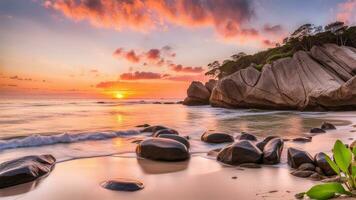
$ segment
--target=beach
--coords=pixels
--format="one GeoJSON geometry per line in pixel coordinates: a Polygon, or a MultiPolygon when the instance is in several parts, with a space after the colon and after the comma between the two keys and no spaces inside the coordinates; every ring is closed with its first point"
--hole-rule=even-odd
{"type": "MultiPolygon", "coordinates": [[[[11,148],[3,149],[0,158],[3,161],[26,155],[36,155],[49,153],[55,156],[57,160],[55,167],[49,175],[36,181],[0,190],[1,199],[22,199],[27,200],[44,199],[109,199],[122,198],[145,199],[279,199],[294,199],[295,194],[305,191],[318,182],[308,179],[295,177],[290,174],[291,170],[287,164],[287,149],[292,146],[306,151],[313,155],[319,152],[330,153],[333,144],[338,138],[347,144],[355,140],[356,121],[354,112],[307,112],[285,111],[241,110],[205,107],[188,107],[178,104],[158,104],[153,101],[141,101],[98,103],[94,101],[49,101],[44,105],[36,106],[30,101],[22,102],[17,104],[33,110],[30,115],[35,119],[32,124],[39,124],[43,121],[57,117],[56,121],[58,130],[52,129],[55,133],[39,133],[37,137],[29,134],[10,139],[3,139],[8,147],[17,144],[11,148]],[[313,135],[312,141],[304,143],[289,141],[285,142],[280,164],[271,166],[263,164],[261,168],[253,169],[232,166],[228,166],[217,161],[215,157],[206,155],[208,151],[226,146],[226,144],[207,144],[199,140],[204,131],[212,129],[225,131],[235,136],[239,135],[241,131],[246,131],[255,135],[260,140],[269,135],[275,134],[286,139],[310,135],[309,129],[320,125],[324,121],[332,122],[338,128],[322,134],[313,135]],[[181,136],[189,136],[191,159],[181,162],[162,162],[138,158],[134,152],[138,141],[150,137],[150,133],[139,133],[140,128],[134,126],[145,123],[154,124],[161,124],[178,130],[181,136]],[[127,178],[141,181],[144,185],[144,189],[136,192],[121,192],[107,190],[101,187],[100,183],[116,178],[127,178]],[[67,135],[63,136],[61,125],[73,122],[72,126],[82,119],[89,119],[89,115],[93,118],[87,123],[77,124],[76,131],[68,131],[67,135]],[[90,123],[98,116],[114,124],[90,123]],[[81,116],[78,113],[89,105],[94,116],[89,113],[81,116]],[[58,110],[46,118],[39,118],[40,113],[52,110],[58,110]],[[150,113],[163,113],[159,119],[150,113]],[[65,113],[73,119],[59,118],[65,113]],[[63,138],[72,138],[63,144],[63,138]],[[80,109],[73,111],[72,105],[80,109]],[[134,116],[137,112],[141,112],[139,116],[134,116]],[[115,137],[108,133],[116,133],[115,137]],[[31,147],[23,147],[32,143],[31,147]],[[93,133],[97,137],[90,137],[93,133]],[[102,127],[109,128],[103,131],[102,127]],[[67,109],[57,109],[61,107],[67,109]]],[[[14,125],[2,119],[2,123],[7,127],[25,127],[27,123],[14,125]]],[[[7,136],[18,133],[18,129],[11,134],[7,128],[7,136]]],[[[41,130],[46,127],[36,127],[41,130]]],[[[6,147],[3,142],[0,146],[6,147]]],[[[1,108],[6,111],[5,106],[1,108]]]]}

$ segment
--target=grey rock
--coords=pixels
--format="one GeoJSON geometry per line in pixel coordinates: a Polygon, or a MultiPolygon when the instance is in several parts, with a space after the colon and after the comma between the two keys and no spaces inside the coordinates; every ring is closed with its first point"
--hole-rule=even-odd
{"type": "Polygon", "coordinates": [[[294,148],[290,147],[292,148],[288,148],[288,153],[287,151],[288,157],[288,164],[293,168],[297,169],[301,164],[308,163],[314,163],[313,159],[310,154],[305,151],[304,151],[294,148]]]}
{"type": "Polygon", "coordinates": [[[135,180],[128,179],[124,179],[120,178],[121,179],[110,180],[106,181],[101,184],[102,187],[110,190],[121,191],[127,191],[131,192],[140,190],[144,188],[144,184],[142,182],[135,180]]]}
{"type": "Polygon", "coordinates": [[[211,131],[207,131],[201,136],[201,140],[208,143],[224,143],[233,142],[234,140],[233,136],[230,135],[226,133],[216,132],[211,131]]]}
{"type": "Polygon", "coordinates": [[[262,157],[262,153],[254,144],[247,140],[242,140],[234,143],[222,149],[219,153],[217,157],[217,160],[224,163],[232,165],[239,165],[245,163],[258,163],[260,162],[262,157]]]}
{"type": "Polygon", "coordinates": [[[27,156],[4,162],[0,164],[0,188],[3,188],[12,186],[33,181],[51,172],[51,171],[55,164],[56,160],[52,155],[40,155],[38,156],[27,156]]]}
{"type": "Polygon", "coordinates": [[[149,159],[153,160],[168,161],[178,161],[187,160],[190,156],[188,150],[185,145],[180,142],[171,139],[163,138],[151,138],[144,140],[139,144],[137,145],[136,150],[136,154],[140,157],[149,159]]]}

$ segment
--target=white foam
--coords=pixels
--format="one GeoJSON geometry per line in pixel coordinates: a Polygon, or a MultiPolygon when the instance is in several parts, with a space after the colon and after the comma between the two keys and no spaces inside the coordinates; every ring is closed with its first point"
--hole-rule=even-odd
{"type": "Polygon", "coordinates": [[[100,140],[109,139],[117,137],[122,137],[136,135],[140,134],[140,132],[136,130],[127,130],[129,131],[106,132],[83,133],[79,133],[71,134],[65,133],[53,135],[45,136],[47,135],[37,135],[39,134],[23,137],[25,138],[20,138],[5,140],[0,140],[0,150],[15,148],[28,147],[35,147],[39,146],[56,144],[61,143],[70,143],[82,141],[95,140],[100,140]]]}

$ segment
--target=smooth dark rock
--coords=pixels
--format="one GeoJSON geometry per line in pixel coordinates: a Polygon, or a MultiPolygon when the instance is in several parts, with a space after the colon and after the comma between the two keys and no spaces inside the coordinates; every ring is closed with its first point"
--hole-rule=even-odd
{"type": "Polygon", "coordinates": [[[163,138],[150,138],[143,141],[139,144],[137,145],[136,150],[136,154],[140,157],[141,157],[153,160],[170,161],[182,161],[188,159],[190,156],[188,150],[185,145],[180,142],[171,139],[163,138]]]}
{"type": "Polygon", "coordinates": [[[244,140],[257,141],[257,138],[253,135],[248,133],[242,132],[241,135],[237,136],[237,138],[235,139],[244,140]]]}
{"type": "Polygon", "coordinates": [[[165,138],[172,139],[181,143],[185,145],[187,148],[188,149],[190,148],[190,144],[188,140],[185,138],[178,135],[172,134],[161,134],[157,136],[160,138],[165,138]]]}
{"type": "Polygon", "coordinates": [[[310,176],[308,177],[311,178],[312,180],[319,181],[317,180],[322,180],[323,178],[321,175],[316,172],[314,173],[310,176]]]}
{"type": "Polygon", "coordinates": [[[254,144],[247,140],[243,140],[234,143],[222,149],[219,153],[217,157],[217,160],[224,163],[232,165],[239,165],[245,163],[258,163],[261,161],[262,155],[262,151],[255,146],[254,144]]]}
{"type": "Polygon", "coordinates": [[[193,81],[190,85],[187,91],[187,97],[184,99],[183,104],[186,105],[190,106],[201,105],[207,105],[209,104],[210,92],[201,82],[197,81],[193,81]]]}
{"type": "Polygon", "coordinates": [[[310,163],[304,163],[302,164],[298,167],[299,172],[300,171],[315,171],[315,167],[316,168],[314,164],[310,163]]]}
{"type": "Polygon", "coordinates": [[[298,170],[296,171],[291,172],[291,174],[298,177],[305,178],[309,177],[316,172],[312,171],[300,171],[298,170]]]}
{"type": "Polygon", "coordinates": [[[288,163],[291,167],[296,169],[297,168],[302,164],[305,163],[310,163],[314,164],[313,159],[310,154],[304,151],[294,148],[290,147],[292,148],[288,148],[288,163]]]}
{"type": "Polygon", "coordinates": [[[320,167],[316,167],[315,170],[319,175],[324,176],[325,176],[325,174],[320,167]]]}
{"type": "Polygon", "coordinates": [[[254,163],[242,163],[244,164],[240,164],[239,167],[246,168],[261,168],[261,165],[254,163]]]}
{"type": "Polygon", "coordinates": [[[284,144],[283,140],[280,138],[275,138],[271,140],[265,145],[263,152],[263,163],[266,164],[276,164],[280,162],[280,160],[284,144]]]}
{"type": "Polygon", "coordinates": [[[326,133],[326,131],[320,128],[312,128],[310,131],[310,133],[326,133]]]}
{"type": "Polygon", "coordinates": [[[335,130],[336,128],[333,124],[325,122],[323,122],[322,126],[321,124],[321,129],[326,130],[335,130]]]}
{"type": "Polygon", "coordinates": [[[101,184],[102,187],[110,190],[121,191],[135,191],[143,189],[144,187],[143,183],[135,180],[125,179],[116,179],[114,180],[110,180],[106,181],[101,184]]]}
{"type": "Polygon", "coordinates": [[[158,125],[154,126],[151,126],[147,127],[140,131],[143,132],[155,132],[159,130],[166,129],[170,129],[164,126],[158,125]]]}
{"type": "Polygon", "coordinates": [[[4,188],[36,180],[38,178],[47,174],[51,171],[55,164],[56,160],[52,155],[41,155],[39,156],[27,156],[12,160],[0,164],[0,188],[4,188]]]}
{"type": "Polygon", "coordinates": [[[314,157],[314,161],[317,166],[321,169],[326,176],[331,176],[336,175],[336,174],[329,164],[328,163],[325,158],[325,153],[321,152],[319,153],[317,153],[314,157]]]}
{"type": "Polygon", "coordinates": [[[258,147],[262,152],[264,148],[267,143],[268,142],[273,139],[279,137],[277,136],[267,136],[264,140],[256,144],[257,148],[258,147]]]}
{"type": "Polygon", "coordinates": [[[292,139],[292,141],[297,142],[311,142],[312,141],[312,137],[300,137],[292,139]]]}
{"type": "Polygon", "coordinates": [[[234,140],[233,136],[232,136],[228,134],[219,132],[215,132],[207,131],[201,136],[201,140],[208,143],[222,143],[233,142],[234,140]]]}
{"type": "Polygon", "coordinates": [[[173,129],[160,129],[162,130],[155,131],[152,135],[153,137],[157,137],[162,134],[168,134],[179,135],[178,131],[177,131],[173,129]]]}
{"type": "Polygon", "coordinates": [[[146,128],[150,126],[149,124],[140,124],[142,125],[138,125],[135,127],[142,128],[146,128]]]}

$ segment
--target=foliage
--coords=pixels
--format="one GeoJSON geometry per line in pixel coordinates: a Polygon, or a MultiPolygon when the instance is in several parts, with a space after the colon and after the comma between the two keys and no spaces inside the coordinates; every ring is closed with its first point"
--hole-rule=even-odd
{"type": "Polygon", "coordinates": [[[248,67],[252,64],[259,66],[257,70],[261,70],[263,65],[270,63],[280,58],[292,57],[294,53],[301,50],[305,51],[309,51],[313,46],[328,43],[334,43],[334,44],[351,46],[356,48],[356,26],[347,28],[342,22],[335,22],[326,26],[325,30],[321,27],[310,24],[306,24],[300,27],[289,38],[284,39],[284,45],[265,50],[252,55],[247,55],[242,52],[231,56],[231,60],[226,60],[221,65],[217,60],[208,65],[209,70],[206,75],[219,78],[229,75],[235,72],[248,67]]]}
{"type": "Polygon", "coordinates": [[[330,157],[326,155],[326,159],[329,164],[332,168],[341,178],[347,180],[343,183],[332,183],[320,184],[313,187],[305,193],[302,193],[313,199],[329,199],[334,197],[338,194],[353,195],[352,191],[356,190],[356,160],[355,162],[356,154],[356,147],[354,147],[352,151],[347,147],[339,140],[337,140],[334,145],[332,152],[333,152],[333,157],[335,161],[333,161],[330,157]]]}

